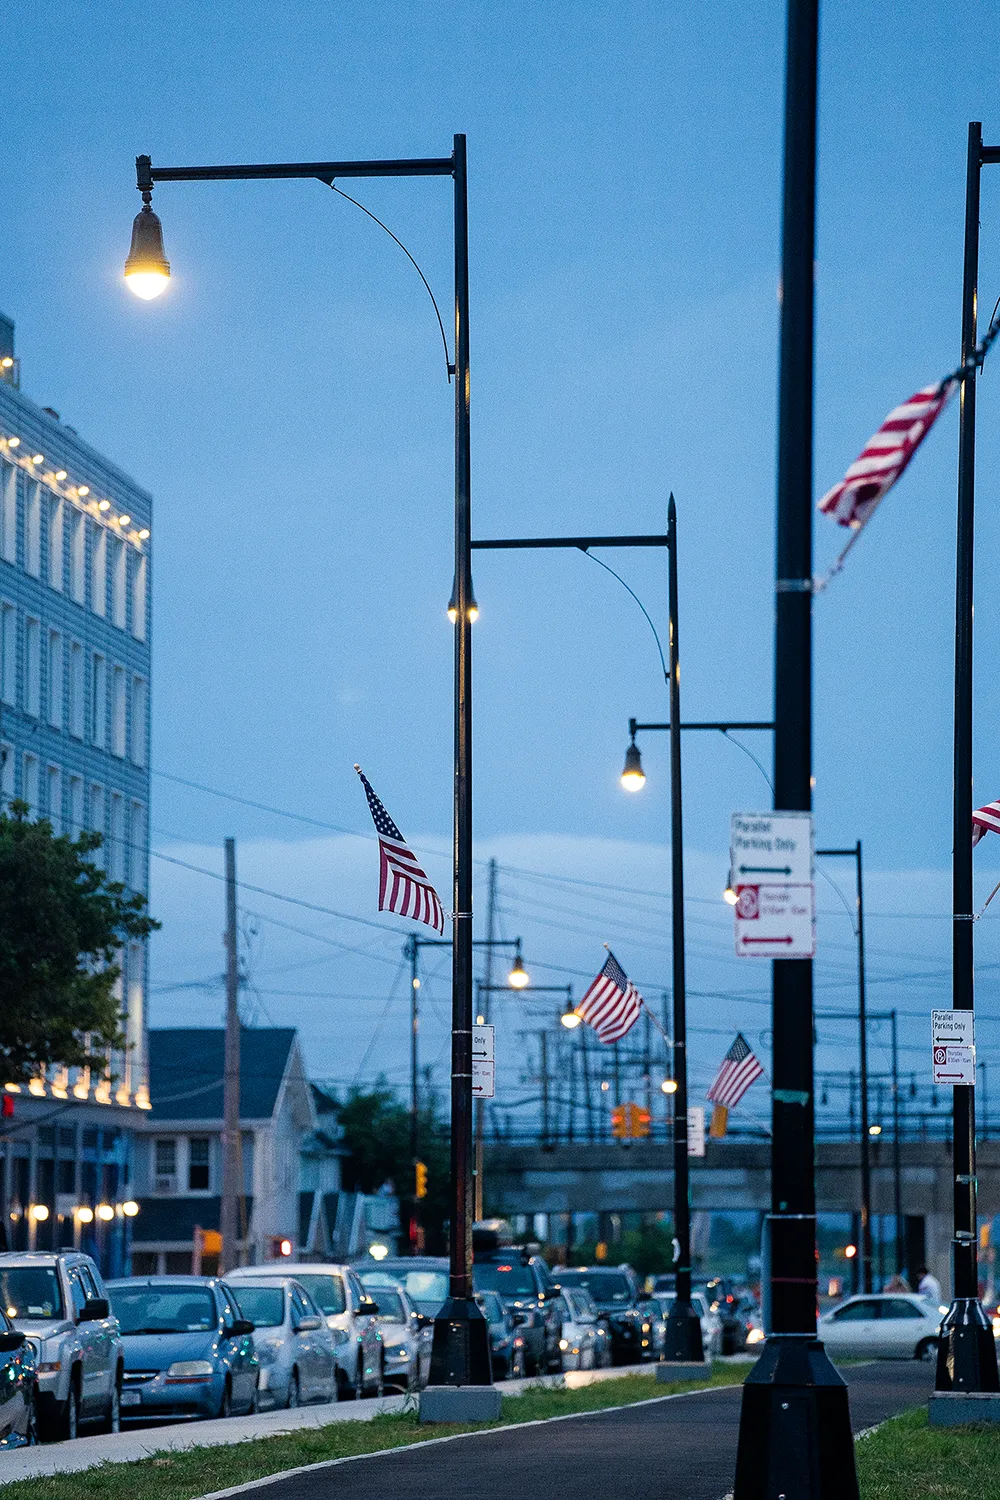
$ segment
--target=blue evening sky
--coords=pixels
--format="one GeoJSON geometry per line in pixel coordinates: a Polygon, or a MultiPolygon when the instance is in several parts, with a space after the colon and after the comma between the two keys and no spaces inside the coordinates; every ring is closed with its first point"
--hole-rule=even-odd
{"type": "MultiPolygon", "coordinates": [[[[451,396],[431,306],[408,261],[369,219],[317,182],[162,186],[155,192],[175,281],[159,303],[138,303],[122,285],[138,151],[163,164],[449,154],[454,131],[468,133],[471,185],[474,528],[478,536],[661,529],[671,488],[680,512],[684,715],[768,717],[771,709],[774,471],[784,9],[716,0],[549,3],[193,4],[123,0],[111,7],[17,0],[8,9],[0,307],[16,320],[24,386],[155,493],[154,767],[367,836],[371,828],[351,763],[360,760],[405,833],[423,848],[447,850],[451,777],[451,396]]],[[[480,856],[501,859],[505,930],[575,982],[598,967],[605,938],[654,994],[667,980],[665,736],[646,737],[647,792],[627,799],[617,785],[629,717],[667,717],[649,628],[621,586],[582,555],[480,556],[476,569],[476,825],[480,856]],[[651,897],[600,892],[570,879],[653,892],[651,897]]],[[[957,362],[967,121],[1000,139],[996,10],[984,0],[929,0],[919,12],[860,1],[823,13],[817,289],[816,494],[833,484],[890,407],[957,362]]],[[[864,839],[872,886],[872,940],[879,999],[908,1009],[909,1066],[925,1071],[926,1006],[946,1000],[956,408],[951,408],[816,610],[816,829],[821,845],[864,839]]],[[[265,1015],[303,1025],[309,1063],[323,1077],[401,1075],[405,1029],[396,967],[405,923],[369,928],[258,897],[246,904],[301,931],[260,920],[249,954],[265,1015]]],[[[766,969],[732,959],[728,913],[718,906],[731,810],[769,804],[753,764],[726,743],[690,738],[685,748],[686,831],[691,862],[695,1067],[707,1079],[735,1023],[766,1047],[766,969]]],[[[244,876],[264,888],[374,919],[373,848],[155,778],[154,848],[217,869],[223,835],[238,835],[244,876]]],[[[154,946],[154,1022],[216,1018],[222,904],[217,882],[154,859],[154,908],[167,924],[154,946]]],[[[996,359],[980,391],[976,792],[1000,796],[996,673],[1000,628],[996,359]]],[[[420,262],[448,316],[451,228],[447,180],[344,185],[387,221],[420,262]]],[[[851,1005],[851,936],[845,917],[824,920],[818,977],[837,1006],[851,1005]]],[[[1000,170],[984,173],[982,313],[1000,296],[1000,170]]],[[[608,555],[664,626],[663,555],[608,555]]],[[[427,1036],[439,1058],[446,989],[439,981],[427,1036]]],[[[817,521],[817,566],[831,561],[841,537],[817,521]]],[[[1000,956],[985,921],[978,942],[983,966],[1000,956]]]]}

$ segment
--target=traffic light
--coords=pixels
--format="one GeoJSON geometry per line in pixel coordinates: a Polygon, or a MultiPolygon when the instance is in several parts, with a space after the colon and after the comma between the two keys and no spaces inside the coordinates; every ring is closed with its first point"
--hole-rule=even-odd
{"type": "Polygon", "coordinates": [[[625,1138],[629,1133],[628,1121],[626,1115],[626,1106],[620,1104],[613,1107],[612,1112],[612,1133],[615,1138],[625,1138]]]}
{"type": "Polygon", "coordinates": [[[293,1251],[293,1244],[289,1238],[281,1236],[271,1236],[269,1244],[270,1254],[269,1258],[275,1260],[291,1257],[293,1251]]]}
{"type": "Polygon", "coordinates": [[[427,1197],[428,1171],[427,1167],[423,1162],[417,1161],[415,1165],[415,1196],[418,1200],[427,1197]]]}
{"type": "Polygon", "coordinates": [[[630,1136],[637,1138],[649,1136],[651,1127],[651,1116],[649,1111],[635,1104],[628,1105],[629,1112],[630,1136]]]}
{"type": "Polygon", "coordinates": [[[617,1138],[637,1138],[649,1136],[651,1128],[651,1117],[649,1111],[632,1102],[613,1106],[612,1113],[612,1135],[617,1138]]]}

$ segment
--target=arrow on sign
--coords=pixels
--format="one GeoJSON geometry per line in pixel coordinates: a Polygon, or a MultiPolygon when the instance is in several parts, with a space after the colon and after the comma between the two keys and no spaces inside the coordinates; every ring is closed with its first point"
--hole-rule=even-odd
{"type": "Polygon", "coordinates": [[[759,874],[765,873],[770,874],[778,874],[789,876],[792,872],[792,868],[788,866],[782,867],[752,867],[741,865],[739,868],[739,874],[746,874],[750,873],[759,874]]]}
{"type": "Polygon", "coordinates": [[[770,943],[791,944],[793,941],[793,936],[787,935],[786,936],[768,937],[757,937],[741,936],[740,940],[742,944],[761,944],[770,943]]]}

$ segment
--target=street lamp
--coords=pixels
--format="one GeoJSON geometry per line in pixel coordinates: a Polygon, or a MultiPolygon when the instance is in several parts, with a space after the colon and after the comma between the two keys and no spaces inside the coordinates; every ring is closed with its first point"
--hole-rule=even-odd
{"type": "Polygon", "coordinates": [[[315,179],[333,188],[337,178],[451,177],[454,190],[454,363],[448,366],[454,378],[455,467],[454,534],[454,818],[452,904],[451,1188],[450,1294],[435,1320],[430,1383],[440,1386],[492,1385],[487,1324],[472,1292],[472,956],[473,880],[472,821],[471,627],[474,604],[471,575],[471,479],[468,208],[466,137],[457,133],[450,157],[434,158],[168,168],[153,167],[149,156],[136,157],[137,186],[144,204],[136,220],[126,272],[130,287],[147,297],[164,287],[170,270],[162,246],[162,231],[149,203],[154,184],[166,182],[315,179]]]}
{"type": "Polygon", "coordinates": [[[624,768],[620,778],[621,784],[624,789],[633,792],[641,790],[645,783],[646,779],[642,766],[640,752],[633,736],[626,752],[624,768]]]}
{"type": "Polygon", "coordinates": [[[520,948],[520,939],[518,944],[513,964],[507,976],[507,983],[509,987],[518,990],[525,989],[530,983],[530,977],[523,965],[520,948]]]}
{"type": "Polygon", "coordinates": [[[574,1030],[581,1024],[583,1019],[577,1011],[572,1009],[564,1012],[560,1017],[561,1024],[568,1030],[574,1030]]]}

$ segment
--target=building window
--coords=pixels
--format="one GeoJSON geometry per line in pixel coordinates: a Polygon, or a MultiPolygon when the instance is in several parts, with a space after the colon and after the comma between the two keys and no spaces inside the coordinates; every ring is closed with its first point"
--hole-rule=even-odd
{"type": "Polygon", "coordinates": [[[33,819],[37,818],[39,810],[39,764],[38,757],[29,753],[23,755],[22,768],[22,798],[29,806],[29,818],[33,819]]]}
{"type": "Polygon", "coordinates": [[[78,838],[84,827],[84,785],[82,776],[72,774],[69,779],[69,834],[74,839],[78,838]]]}
{"type": "Polygon", "coordinates": [[[69,650],[69,733],[79,739],[83,738],[85,730],[85,709],[84,650],[82,644],[71,640],[69,650]]]}
{"type": "Polygon", "coordinates": [[[64,587],[64,502],[57,495],[50,497],[48,517],[48,582],[50,587],[61,592],[64,587]]]}
{"type": "Polygon", "coordinates": [[[91,723],[92,743],[99,748],[105,748],[107,743],[107,666],[105,656],[95,652],[92,658],[91,689],[91,723]]]}
{"type": "Polygon", "coordinates": [[[97,526],[92,556],[91,577],[91,610],[103,618],[107,611],[107,534],[102,526],[97,526]]]}
{"type": "Polygon", "coordinates": [[[0,600],[0,701],[12,705],[16,704],[17,652],[17,639],[16,635],[17,617],[14,605],[0,600]]]}
{"type": "Polygon", "coordinates": [[[210,1184],[209,1159],[209,1137],[190,1137],[189,1144],[188,1186],[190,1191],[208,1191],[210,1184]]]}
{"type": "Polygon", "coordinates": [[[105,820],[106,812],[104,788],[98,784],[91,785],[88,827],[105,838],[105,820]]]}
{"type": "Polygon", "coordinates": [[[127,567],[126,544],[122,540],[115,538],[112,542],[112,623],[123,631],[126,627],[126,571],[127,567]]]}
{"type": "Polygon", "coordinates": [[[146,878],[147,856],[146,809],[142,802],[132,801],[130,810],[129,869],[128,883],[133,890],[143,892],[146,888],[146,878]]]}
{"type": "Polygon", "coordinates": [[[132,582],[132,633],[137,640],[145,641],[147,634],[146,620],[147,616],[148,562],[146,555],[141,555],[136,559],[132,582]]]}
{"type": "Polygon", "coordinates": [[[61,633],[50,629],[48,637],[47,684],[47,716],[49,724],[56,729],[61,729],[63,720],[63,641],[61,633]]]}
{"type": "Polygon", "coordinates": [[[70,593],[73,600],[81,605],[85,603],[86,595],[86,538],[87,516],[81,512],[73,512],[70,529],[70,593]]]}
{"type": "Polygon", "coordinates": [[[0,466],[0,556],[6,561],[17,564],[17,468],[4,460],[0,466]]]}
{"type": "Polygon", "coordinates": [[[46,815],[54,833],[58,836],[63,832],[62,807],[62,772],[57,766],[49,765],[46,771],[46,815]]]}
{"type": "Polygon", "coordinates": [[[155,1140],[154,1157],[155,1174],[157,1178],[166,1177],[175,1177],[177,1160],[177,1143],[175,1138],[159,1138],[155,1140]]]}
{"type": "Polygon", "coordinates": [[[0,811],[15,797],[15,756],[13,748],[10,744],[0,742],[0,811]]]}
{"type": "Polygon", "coordinates": [[[148,696],[146,679],[135,675],[132,686],[131,717],[131,759],[136,766],[142,767],[146,766],[147,750],[147,737],[146,733],[148,696]]]}
{"type": "Polygon", "coordinates": [[[28,487],[26,515],[25,556],[25,568],[28,573],[39,578],[41,574],[41,486],[37,483],[31,483],[28,487]]]}
{"type": "Polygon", "coordinates": [[[36,718],[41,716],[41,631],[40,622],[37,618],[27,617],[25,624],[25,712],[36,718]]]}
{"type": "Polygon", "coordinates": [[[110,880],[116,883],[125,883],[125,840],[124,799],[120,794],[112,792],[110,800],[110,817],[108,857],[106,866],[110,880]]]}
{"type": "Polygon", "coordinates": [[[126,752],[126,673],[123,667],[115,665],[112,672],[111,695],[111,753],[124,759],[126,752]]]}

